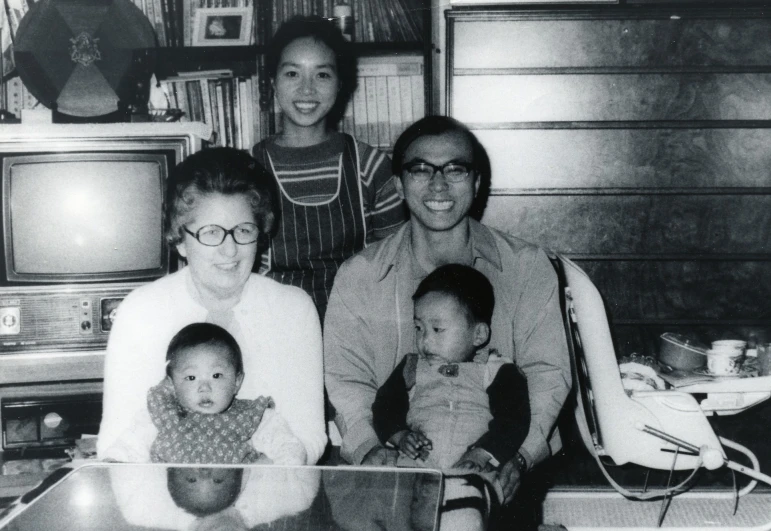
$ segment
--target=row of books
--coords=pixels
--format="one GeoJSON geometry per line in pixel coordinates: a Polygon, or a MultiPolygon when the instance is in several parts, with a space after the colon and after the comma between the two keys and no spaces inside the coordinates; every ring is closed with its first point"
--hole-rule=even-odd
{"type": "Polygon", "coordinates": [[[354,19],[354,40],[361,42],[416,42],[422,40],[422,16],[423,0],[274,0],[266,6],[272,10],[270,19],[273,32],[285,21],[296,15],[317,15],[327,18],[333,17],[335,4],[350,3],[354,19]]]}
{"type": "Polygon", "coordinates": [[[372,57],[360,59],[358,85],[348,106],[343,120],[342,129],[371,145],[385,149],[390,149],[405,128],[425,115],[425,93],[422,56],[399,56],[397,57],[372,57]]]}
{"type": "Polygon", "coordinates": [[[167,95],[171,107],[184,111],[182,121],[195,121],[207,123],[212,127],[215,145],[234,147],[240,149],[249,149],[268,132],[262,129],[263,119],[256,103],[259,96],[255,77],[247,78],[233,77],[232,71],[218,71],[183,73],[160,82],[162,88],[167,95]]]}
{"type": "MultiPolygon", "coordinates": [[[[285,21],[296,15],[317,15],[328,18],[333,17],[335,4],[342,0],[273,0],[269,1],[247,0],[131,0],[147,17],[155,29],[159,44],[168,47],[192,46],[196,27],[196,11],[201,8],[252,8],[254,13],[249,44],[256,42],[255,32],[266,33],[266,28],[260,27],[262,23],[270,21],[273,32],[285,21]]],[[[414,42],[422,40],[422,0],[350,0],[355,24],[354,40],[362,42],[414,42]]]]}
{"type": "MultiPolygon", "coordinates": [[[[248,149],[261,139],[275,131],[282,118],[280,108],[274,100],[269,108],[271,112],[259,110],[259,80],[257,75],[247,78],[234,77],[230,70],[183,73],[160,82],[171,106],[184,112],[183,121],[201,121],[211,125],[216,137],[215,144],[243,149],[248,149]]],[[[374,146],[389,150],[406,127],[425,115],[425,93],[422,55],[392,57],[369,57],[360,59],[358,85],[339,125],[340,129],[374,146]]]]}

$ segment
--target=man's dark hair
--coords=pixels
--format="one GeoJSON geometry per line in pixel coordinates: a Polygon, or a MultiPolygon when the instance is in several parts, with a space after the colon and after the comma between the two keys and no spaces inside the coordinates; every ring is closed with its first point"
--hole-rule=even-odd
{"type": "Polygon", "coordinates": [[[453,297],[468,313],[476,323],[484,323],[490,326],[495,303],[493,288],[486,276],[472,267],[458,264],[447,264],[437,268],[420,283],[412,298],[415,303],[426,294],[434,292],[442,293],[453,297]]]}
{"type": "Polygon", "coordinates": [[[472,147],[473,163],[475,167],[484,158],[480,152],[484,150],[475,135],[466,125],[451,117],[432,115],[423,118],[415,122],[401,134],[394,145],[392,160],[392,173],[397,176],[401,175],[404,162],[404,156],[409,146],[418,139],[425,136],[436,136],[450,132],[458,132],[467,137],[472,147]]]}
{"type": "Polygon", "coordinates": [[[220,346],[224,347],[237,374],[241,374],[243,370],[243,365],[241,349],[233,336],[222,327],[209,323],[193,323],[182,328],[171,340],[167,350],[166,359],[167,363],[166,370],[167,374],[170,378],[172,370],[176,364],[180,353],[189,348],[204,345],[220,346]]]}
{"type": "Polygon", "coordinates": [[[342,118],[347,104],[357,85],[357,59],[351,43],[347,41],[338,27],[330,21],[319,16],[295,16],[283,23],[278,29],[269,44],[266,56],[267,71],[269,78],[275,80],[283,51],[291,43],[299,38],[310,37],[324,44],[331,49],[336,59],[336,72],[341,85],[335,103],[327,117],[327,124],[335,124],[342,118]]]}

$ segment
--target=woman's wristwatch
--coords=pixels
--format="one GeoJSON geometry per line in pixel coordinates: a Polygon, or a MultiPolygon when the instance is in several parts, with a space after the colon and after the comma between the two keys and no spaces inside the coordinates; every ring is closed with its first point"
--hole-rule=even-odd
{"type": "Polygon", "coordinates": [[[520,475],[521,477],[528,470],[528,466],[526,461],[524,457],[523,457],[521,453],[517,452],[514,458],[520,475]]]}

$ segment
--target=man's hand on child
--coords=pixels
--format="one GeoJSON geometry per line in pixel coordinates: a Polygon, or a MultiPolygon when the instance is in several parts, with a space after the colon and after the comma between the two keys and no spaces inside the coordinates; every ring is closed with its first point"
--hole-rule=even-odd
{"type": "Polygon", "coordinates": [[[416,460],[426,460],[432,447],[432,441],[425,436],[422,432],[409,430],[404,430],[393,435],[388,441],[400,450],[400,452],[409,457],[416,460]]]}
{"type": "Polygon", "coordinates": [[[478,472],[489,472],[495,469],[490,463],[490,454],[481,448],[474,448],[465,452],[458,461],[454,464],[452,468],[471,470],[478,472]]]}
{"type": "Polygon", "coordinates": [[[361,463],[362,465],[381,466],[396,466],[396,460],[398,453],[396,450],[391,449],[378,445],[370,450],[364,457],[361,463]]]}
{"type": "Polygon", "coordinates": [[[516,459],[513,459],[503,464],[498,476],[502,486],[503,496],[503,504],[508,504],[514,497],[520,486],[521,480],[521,473],[517,465],[516,459]]]}

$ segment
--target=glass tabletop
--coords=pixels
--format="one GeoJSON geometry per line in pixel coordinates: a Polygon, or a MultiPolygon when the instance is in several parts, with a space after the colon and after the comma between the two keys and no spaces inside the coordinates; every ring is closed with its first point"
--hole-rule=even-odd
{"type": "Polygon", "coordinates": [[[437,517],[442,495],[442,475],[437,471],[354,467],[204,466],[117,464],[100,463],[77,468],[23,509],[0,522],[0,531],[17,531],[164,530],[183,530],[200,531],[212,529],[245,530],[265,529],[340,530],[432,530],[437,528],[437,517]]]}

